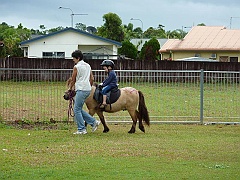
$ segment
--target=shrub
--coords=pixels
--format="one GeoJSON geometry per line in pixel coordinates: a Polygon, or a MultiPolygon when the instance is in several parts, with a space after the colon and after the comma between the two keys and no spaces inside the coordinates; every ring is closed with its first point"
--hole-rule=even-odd
{"type": "Polygon", "coordinates": [[[155,38],[150,39],[149,41],[145,42],[141,50],[140,55],[140,59],[145,60],[154,60],[158,59],[159,61],[159,52],[158,54],[160,47],[160,45],[157,39],[155,38]]]}
{"type": "Polygon", "coordinates": [[[130,58],[135,59],[136,59],[138,51],[136,47],[128,40],[122,42],[122,46],[119,50],[119,54],[124,55],[130,58]]]}

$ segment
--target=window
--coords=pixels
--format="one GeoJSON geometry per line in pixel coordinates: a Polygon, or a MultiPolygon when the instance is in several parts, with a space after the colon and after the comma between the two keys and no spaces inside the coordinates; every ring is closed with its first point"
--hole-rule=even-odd
{"type": "Polygon", "coordinates": [[[28,48],[24,48],[24,57],[28,57],[28,48]]]}
{"type": "Polygon", "coordinates": [[[216,59],[217,58],[217,54],[211,54],[210,60],[211,59],[216,59]]]}
{"type": "Polygon", "coordinates": [[[65,52],[43,52],[42,55],[43,58],[65,58],[65,52]]]}
{"type": "Polygon", "coordinates": [[[228,62],[229,57],[227,56],[220,56],[219,58],[219,62],[228,62]]]}
{"type": "Polygon", "coordinates": [[[65,53],[63,52],[57,52],[57,58],[65,58],[65,53]]]}
{"type": "Polygon", "coordinates": [[[238,57],[230,57],[230,62],[238,62],[238,57]]]}
{"type": "Polygon", "coordinates": [[[52,58],[53,54],[52,52],[43,52],[43,58],[52,58]]]}

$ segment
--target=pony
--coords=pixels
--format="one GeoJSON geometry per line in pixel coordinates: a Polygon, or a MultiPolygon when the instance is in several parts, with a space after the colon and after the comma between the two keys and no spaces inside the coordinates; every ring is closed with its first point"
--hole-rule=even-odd
{"type": "MultiPolygon", "coordinates": [[[[145,133],[145,129],[143,124],[143,120],[149,127],[150,125],[150,120],[148,111],[145,102],[144,96],[142,92],[132,87],[128,87],[120,88],[120,96],[117,101],[110,105],[109,104],[103,109],[99,108],[99,103],[94,99],[94,95],[95,91],[98,86],[98,84],[97,83],[93,83],[90,95],[89,96],[86,100],[85,103],[89,111],[89,114],[93,116],[96,112],[104,128],[103,132],[105,133],[109,132],[109,129],[106,122],[104,117],[103,112],[114,113],[123,110],[127,110],[133,122],[131,128],[128,132],[129,133],[135,133],[136,128],[137,120],[139,120],[139,129],[143,132],[145,133]]],[[[67,81],[67,86],[68,88],[72,80],[70,77],[67,81]]]]}

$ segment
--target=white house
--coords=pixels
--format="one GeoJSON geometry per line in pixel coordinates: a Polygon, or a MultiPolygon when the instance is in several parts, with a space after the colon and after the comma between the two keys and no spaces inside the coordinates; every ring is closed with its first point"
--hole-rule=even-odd
{"type": "Polygon", "coordinates": [[[122,44],[119,42],[108,39],[98,36],[91,34],[87,32],[72,28],[67,28],[62,30],[42,36],[31,39],[20,43],[20,47],[24,50],[24,57],[33,58],[71,58],[71,54],[74,50],[78,49],[82,51],[86,55],[88,55],[88,58],[94,59],[99,58],[103,59],[104,58],[112,58],[117,57],[118,48],[120,48],[122,44]]]}

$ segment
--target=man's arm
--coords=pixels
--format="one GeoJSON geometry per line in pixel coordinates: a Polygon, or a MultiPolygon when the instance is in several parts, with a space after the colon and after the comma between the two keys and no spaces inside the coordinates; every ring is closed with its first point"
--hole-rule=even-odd
{"type": "Polygon", "coordinates": [[[90,77],[89,82],[90,80],[90,85],[92,86],[94,81],[94,77],[92,71],[90,73],[90,77]]]}
{"type": "Polygon", "coordinates": [[[71,81],[69,89],[71,90],[75,89],[73,88],[75,85],[77,73],[77,70],[75,66],[73,69],[72,77],[72,81],[71,81]]]}

